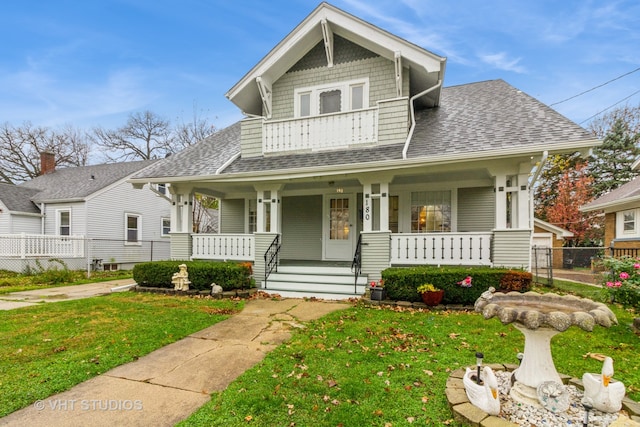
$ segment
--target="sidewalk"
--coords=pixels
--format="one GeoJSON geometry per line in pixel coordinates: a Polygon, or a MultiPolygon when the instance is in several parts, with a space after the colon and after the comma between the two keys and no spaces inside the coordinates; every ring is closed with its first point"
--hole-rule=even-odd
{"type": "Polygon", "coordinates": [[[79,285],[49,288],[5,294],[0,294],[0,310],[7,310],[50,302],[72,300],[108,294],[115,291],[127,289],[127,285],[131,285],[135,284],[134,279],[121,279],[109,281],[79,285]]]}
{"type": "Polygon", "coordinates": [[[70,390],[50,397],[0,419],[0,426],[42,426],[52,427],[85,426],[172,426],[186,418],[210,400],[210,393],[223,390],[239,375],[262,360],[268,352],[289,339],[291,328],[305,328],[304,323],[321,317],[331,312],[351,307],[348,303],[313,301],[294,299],[274,300],[258,299],[246,301],[244,310],[228,319],[155,351],[135,361],[118,367],[76,386],[70,390]]]}

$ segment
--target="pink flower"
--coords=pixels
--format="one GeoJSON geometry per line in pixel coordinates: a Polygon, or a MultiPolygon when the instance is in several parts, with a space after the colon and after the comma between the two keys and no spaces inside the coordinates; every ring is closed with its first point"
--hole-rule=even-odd
{"type": "Polygon", "coordinates": [[[606,286],[610,288],[614,286],[613,282],[609,281],[607,283],[606,281],[606,286]]]}
{"type": "Polygon", "coordinates": [[[617,281],[613,283],[613,287],[620,287],[622,286],[622,282],[618,281],[617,281]]]}
{"type": "Polygon", "coordinates": [[[457,284],[463,287],[471,287],[472,285],[472,278],[471,276],[467,276],[466,278],[459,282],[457,282],[457,284]]]}
{"type": "Polygon", "coordinates": [[[629,278],[630,277],[628,273],[624,272],[621,272],[619,275],[620,279],[625,280],[629,278]]]}
{"type": "Polygon", "coordinates": [[[640,263],[636,263],[633,265],[634,269],[640,269],[640,263]]]}
{"type": "Polygon", "coordinates": [[[371,281],[370,285],[371,287],[375,287],[376,286],[376,282],[375,281],[371,281]]]}

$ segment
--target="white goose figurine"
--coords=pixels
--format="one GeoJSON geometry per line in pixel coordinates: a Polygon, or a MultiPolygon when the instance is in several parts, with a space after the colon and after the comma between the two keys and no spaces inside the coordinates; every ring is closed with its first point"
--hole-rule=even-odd
{"type": "Polygon", "coordinates": [[[583,376],[584,394],[585,398],[590,398],[593,402],[594,408],[607,413],[614,413],[620,411],[622,405],[622,401],[625,395],[625,387],[623,383],[618,381],[611,382],[614,373],[613,366],[613,361],[611,357],[605,357],[602,368],[601,374],[585,373],[583,376]]]}
{"type": "Polygon", "coordinates": [[[467,368],[463,379],[463,383],[465,390],[470,402],[475,406],[481,409],[490,415],[499,415],[500,411],[500,403],[498,395],[498,383],[495,375],[490,367],[485,366],[483,370],[481,378],[484,383],[480,385],[471,377],[476,375],[474,370],[467,368]]]}

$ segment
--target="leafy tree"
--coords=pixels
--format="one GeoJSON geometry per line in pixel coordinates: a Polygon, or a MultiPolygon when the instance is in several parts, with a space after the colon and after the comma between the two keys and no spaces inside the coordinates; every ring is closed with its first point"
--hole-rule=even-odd
{"type": "Polygon", "coordinates": [[[0,127],[0,182],[17,184],[37,177],[41,172],[40,153],[49,152],[55,154],[55,166],[83,166],[87,164],[90,152],[90,148],[83,132],[69,125],[60,130],[54,130],[47,127],[34,126],[30,122],[26,122],[20,126],[14,126],[6,123],[0,127]]]}
{"type": "Polygon", "coordinates": [[[633,179],[639,173],[631,169],[632,164],[640,155],[640,149],[637,144],[640,140],[640,133],[631,129],[631,124],[625,121],[621,118],[616,118],[611,127],[607,132],[603,141],[603,145],[594,149],[590,164],[591,173],[594,179],[593,185],[596,197],[604,194],[633,179]]]}
{"type": "Polygon", "coordinates": [[[575,168],[580,160],[579,153],[574,153],[570,154],[564,154],[550,155],[547,160],[544,166],[537,183],[535,183],[534,196],[535,216],[541,220],[548,221],[547,214],[547,210],[556,203],[558,186],[562,177],[565,172],[575,168]]]}
{"type": "Polygon", "coordinates": [[[593,178],[589,173],[586,163],[578,163],[575,167],[564,171],[560,176],[558,183],[555,200],[545,211],[547,221],[555,225],[571,231],[574,235],[569,241],[570,246],[590,246],[601,242],[603,231],[603,218],[597,213],[584,213],[579,211],[579,207],[593,200],[593,178]]]}
{"type": "Polygon", "coordinates": [[[587,129],[595,136],[603,140],[609,132],[613,125],[617,120],[621,120],[627,124],[630,132],[634,134],[640,133],[640,105],[633,107],[626,105],[622,107],[611,110],[610,112],[597,117],[590,122],[587,129]]]}

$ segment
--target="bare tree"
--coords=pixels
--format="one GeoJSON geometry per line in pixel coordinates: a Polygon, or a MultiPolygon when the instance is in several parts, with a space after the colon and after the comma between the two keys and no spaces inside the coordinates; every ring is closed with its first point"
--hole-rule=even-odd
{"type": "Polygon", "coordinates": [[[622,122],[626,124],[631,135],[635,135],[640,134],[640,105],[633,107],[627,105],[615,109],[592,120],[589,124],[587,129],[598,138],[604,139],[613,127],[616,122],[622,122]]]}
{"type": "Polygon", "coordinates": [[[6,123],[0,127],[0,181],[8,183],[20,183],[36,177],[41,173],[40,153],[47,152],[54,154],[56,166],[85,166],[89,156],[89,147],[82,132],[69,125],[59,131],[55,131],[49,128],[34,126],[26,121],[22,126],[16,127],[6,123]]]}
{"type": "Polygon", "coordinates": [[[114,130],[107,130],[101,127],[94,128],[91,135],[92,141],[100,148],[108,162],[115,162],[163,158],[176,151],[177,145],[169,121],[149,111],[135,113],[130,115],[125,126],[114,130]]]}
{"type": "Polygon", "coordinates": [[[216,127],[212,124],[210,124],[206,117],[202,117],[202,110],[198,112],[196,103],[194,104],[192,118],[190,121],[186,122],[182,119],[178,119],[177,124],[174,129],[176,141],[182,149],[193,144],[216,132],[216,127]]]}

